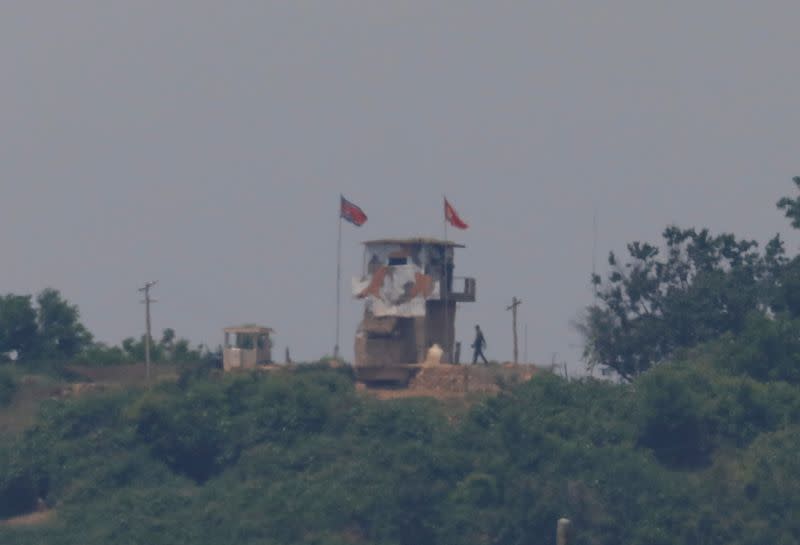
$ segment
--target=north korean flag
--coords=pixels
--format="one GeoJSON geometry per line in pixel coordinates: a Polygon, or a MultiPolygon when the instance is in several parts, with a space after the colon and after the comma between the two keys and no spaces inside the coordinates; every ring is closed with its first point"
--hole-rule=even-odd
{"type": "Polygon", "coordinates": [[[445,219],[453,226],[459,229],[468,229],[468,224],[462,220],[456,211],[446,198],[444,200],[444,207],[445,219]]]}
{"type": "Polygon", "coordinates": [[[368,220],[367,216],[362,209],[342,196],[340,196],[340,217],[353,224],[356,226],[361,226],[368,220]]]}

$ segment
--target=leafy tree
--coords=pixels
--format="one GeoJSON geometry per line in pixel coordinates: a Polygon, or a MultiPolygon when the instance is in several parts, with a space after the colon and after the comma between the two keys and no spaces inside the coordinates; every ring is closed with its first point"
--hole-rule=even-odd
{"type": "Polygon", "coordinates": [[[162,338],[160,344],[164,346],[172,346],[175,340],[176,335],[174,329],[170,328],[165,328],[162,333],[162,338]]]}
{"type": "Polygon", "coordinates": [[[163,329],[162,338],[157,347],[158,354],[163,361],[168,361],[178,363],[184,363],[197,362],[204,358],[204,353],[202,345],[195,349],[191,347],[190,342],[186,339],[177,337],[175,331],[171,328],[163,329]]]}
{"type": "MultiPolygon", "coordinates": [[[[610,273],[605,281],[595,274],[591,280],[597,288],[597,299],[577,325],[584,338],[584,357],[589,367],[598,365],[614,369],[624,380],[629,380],[673,355],[679,349],[692,347],[728,334],[739,335],[749,327],[751,347],[771,361],[740,361],[736,364],[755,372],[754,365],[764,367],[779,363],[782,370],[775,374],[763,369],[756,374],[760,379],[768,376],[789,378],[789,360],[794,361],[795,350],[790,335],[781,332],[794,330],[795,325],[779,323],[783,320],[800,318],[800,256],[787,258],[782,240],[777,235],[766,244],[762,253],[755,241],[738,239],[730,234],[712,236],[708,230],[682,229],[671,225],[663,233],[663,248],[638,241],[628,245],[628,260],[623,265],[612,252],[609,256],[610,273]],[[773,326],[763,322],[758,326],[759,315],[763,320],[777,320],[773,326]],[[774,362],[767,352],[784,354],[774,362]],[[767,337],[755,339],[760,333],[767,337]]],[[[777,204],[795,228],[800,228],[800,196],[781,198],[777,204]]],[[[800,190],[800,176],[792,180],[800,190]]]]}
{"type": "Polygon", "coordinates": [[[21,361],[36,359],[67,359],[73,357],[90,345],[92,336],[80,321],[78,307],[64,300],[58,290],[48,288],[37,294],[35,307],[31,296],[10,294],[0,297],[0,360],[9,358],[9,353],[16,352],[17,359],[21,361]]]}
{"type": "MultiPolygon", "coordinates": [[[[150,351],[151,361],[158,362],[190,363],[202,361],[207,355],[202,345],[193,349],[187,339],[177,337],[173,328],[167,328],[163,330],[160,342],[151,341],[150,351]]],[[[137,340],[132,337],[125,338],[121,344],[120,351],[125,355],[121,361],[143,361],[145,357],[145,336],[143,335],[137,340]]]]}
{"type": "Polygon", "coordinates": [[[690,347],[717,337],[726,332],[739,332],[744,328],[748,314],[762,307],[766,299],[765,286],[771,284],[783,260],[783,246],[778,236],[770,241],[763,256],[758,250],[756,241],[739,240],[730,234],[712,236],[708,230],[682,229],[671,225],[663,233],[665,251],[648,243],[634,242],[628,245],[629,262],[621,264],[612,252],[608,260],[611,270],[605,283],[596,275],[592,279],[598,290],[598,302],[590,307],[584,320],[579,326],[585,338],[584,356],[590,366],[599,365],[614,369],[624,379],[629,380],[671,355],[676,349],[690,347]]]}
{"type": "Polygon", "coordinates": [[[78,357],[81,362],[98,365],[108,365],[124,363],[134,363],[135,360],[120,346],[111,346],[105,343],[99,342],[95,342],[85,349],[78,357]]]}
{"type": "MultiPolygon", "coordinates": [[[[132,337],[125,338],[122,342],[122,348],[128,356],[131,361],[140,362],[145,360],[145,335],[141,335],[138,340],[132,337]]],[[[151,361],[157,362],[161,360],[160,345],[152,341],[151,338],[150,353],[151,361]]]]}
{"type": "Polygon", "coordinates": [[[778,380],[800,385],[800,320],[786,317],[769,318],[759,313],[755,313],[749,318],[747,327],[737,336],[726,337],[719,359],[719,366],[731,372],[746,375],[761,381],[771,381],[778,380]]]}
{"type": "Polygon", "coordinates": [[[11,352],[16,352],[17,359],[22,359],[36,350],[38,342],[38,331],[36,311],[34,310],[30,296],[8,294],[0,297],[0,361],[8,360],[11,352]]]}
{"type": "MultiPolygon", "coordinates": [[[[791,225],[795,228],[800,228],[800,196],[794,198],[786,197],[781,198],[777,203],[777,207],[784,212],[785,216],[791,220],[791,225]]],[[[793,182],[800,190],[800,176],[793,178],[793,182]]]]}
{"type": "Polygon", "coordinates": [[[770,287],[770,306],[776,314],[785,314],[792,318],[800,318],[800,257],[796,257],[783,263],[774,275],[774,281],[770,287]]]}
{"type": "Polygon", "coordinates": [[[37,305],[38,338],[37,355],[42,358],[63,359],[72,358],[90,345],[92,336],[79,320],[79,311],[77,306],[70,303],[63,299],[59,291],[51,288],[47,288],[37,295],[37,305]]]}

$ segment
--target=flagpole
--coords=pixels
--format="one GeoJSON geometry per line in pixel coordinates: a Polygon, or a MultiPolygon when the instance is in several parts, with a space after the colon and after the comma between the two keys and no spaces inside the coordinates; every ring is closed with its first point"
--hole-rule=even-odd
{"type": "Polygon", "coordinates": [[[337,275],[336,298],[336,340],[333,355],[334,359],[339,359],[340,331],[340,310],[341,288],[341,258],[342,236],[342,226],[341,199],[340,202],[340,209],[338,221],[337,261],[337,275]]]}
{"type": "MultiPolygon", "coordinates": [[[[448,275],[448,264],[447,260],[448,256],[448,246],[446,245],[444,249],[444,313],[445,345],[444,349],[447,363],[452,363],[450,344],[449,309],[449,293],[450,289],[448,275]]],[[[443,193],[444,221],[444,239],[446,243],[448,241],[447,220],[447,211],[446,209],[447,203],[446,197],[443,193]]]]}

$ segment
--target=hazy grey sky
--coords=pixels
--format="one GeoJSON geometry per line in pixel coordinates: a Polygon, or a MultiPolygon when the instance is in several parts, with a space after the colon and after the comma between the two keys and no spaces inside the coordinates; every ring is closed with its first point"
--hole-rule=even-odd
{"type": "MultiPolygon", "coordinates": [[[[10,0],[0,4],[0,292],[31,293],[52,285],[80,307],[85,324],[103,341],[114,342],[142,332],[143,312],[136,289],[146,280],[157,279],[154,328],[172,327],[195,343],[219,344],[222,326],[248,321],[275,327],[278,358],[288,343],[295,359],[314,359],[331,352],[334,341],[336,230],[339,192],[363,207],[371,219],[363,228],[344,226],[344,278],[361,272],[361,240],[386,236],[441,235],[444,192],[472,228],[453,237],[469,246],[457,256],[456,274],[478,278],[478,302],[459,307],[458,338],[468,343],[473,323],[482,323],[492,358],[511,358],[510,314],[504,309],[514,295],[523,300],[519,322],[529,325],[529,358],[548,362],[553,351],[573,359],[578,340],[568,324],[590,300],[593,210],[599,217],[598,260],[633,239],[655,240],[667,223],[702,226],[763,240],[781,230],[794,252],[799,242],[773,205],[780,196],[792,193],[791,176],[798,174],[800,111],[800,1],[626,2],[388,2],[50,1],[10,0]]],[[[362,305],[344,296],[343,351],[348,358],[362,305]]]]}

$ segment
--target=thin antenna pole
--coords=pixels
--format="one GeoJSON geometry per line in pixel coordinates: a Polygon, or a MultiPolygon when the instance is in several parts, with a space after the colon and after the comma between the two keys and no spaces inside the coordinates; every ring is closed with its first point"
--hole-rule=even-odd
{"type": "Polygon", "coordinates": [[[334,359],[339,360],[340,332],[341,306],[341,265],[342,231],[342,227],[341,204],[340,209],[338,223],[337,261],[337,275],[336,298],[336,338],[333,355],[334,359]]]}
{"type": "Polygon", "coordinates": [[[138,289],[144,293],[145,299],[141,302],[145,304],[146,314],[146,324],[145,347],[146,379],[149,386],[150,383],[150,371],[151,329],[150,304],[156,302],[156,301],[150,298],[150,288],[154,286],[158,281],[151,281],[145,283],[144,287],[138,289]]]}
{"type": "MultiPolygon", "coordinates": [[[[449,277],[448,246],[444,246],[444,258],[443,263],[444,267],[443,284],[444,294],[443,298],[444,302],[444,342],[445,340],[444,352],[446,357],[445,362],[452,363],[450,344],[449,304],[450,281],[449,277]]],[[[446,196],[443,194],[443,211],[444,219],[443,223],[444,231],[444,239],[446,243],[448,239],[446,204],[446,196]]]]}
{"type": "Polygon", "coordinates": [[[598,221],[596,209],[593,209],[593,235],[592,258],[592,280],[593,294],[596,300],[598,292],[598,287],[594,280],[596,276],[596,264],[597,248],[598,226],[598,221]]]}

